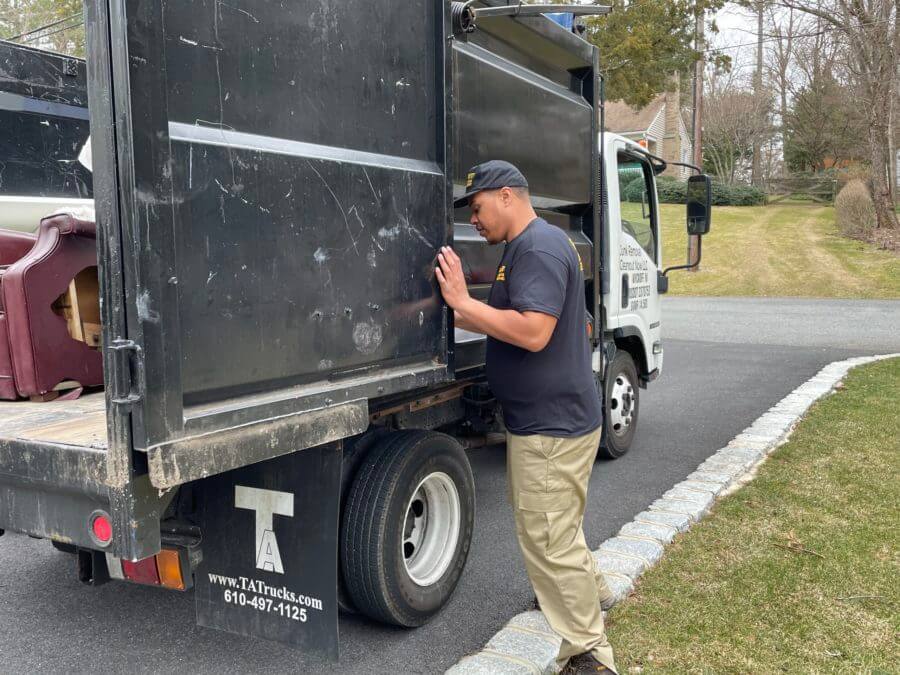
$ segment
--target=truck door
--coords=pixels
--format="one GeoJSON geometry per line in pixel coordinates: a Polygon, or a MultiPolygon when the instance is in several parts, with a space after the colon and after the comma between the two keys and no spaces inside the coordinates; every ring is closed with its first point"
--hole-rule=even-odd
{"type": "Polygon", "coordinates": [[[452,236],[447,100],[448,60],[445,55],[449,4],[441,0],[414,0],[377,4],[357,1],[304,0],[290,3],[197,1],[149,2],[90,2],[91,105],[95,155],[98,216],[105,231],[119,237],[124,331],[113,336],[128,359],[132,382],[114,395],[131,403],[134,447],[148,452],[153,484],[160,488],[233,467],[220,461],[239,452],[224,446],[206,454],[221,466],[173,465],[199,455],[186,446],[194,438],[216,438],[227,431],[449,380],[446,314],[432,277],[435,251],[452,236]]]}
{"type": "Polygon", "coordinates": [[[607,149],[608,174],[612,179],[609,186],[609,205],[611,257],[612,268],[609,295],[605,300],[608,311],[608,326],[619,338],[638,338],[648,360],[645,367],[636,363],[643,377],[662,366],[662,350],[660,338],[660,300],[657,288],[657,272],[661,264],[661,245],[659,233],[659,217],[653,170],[648,160],[622,140],[615,140],[607,149]]]}

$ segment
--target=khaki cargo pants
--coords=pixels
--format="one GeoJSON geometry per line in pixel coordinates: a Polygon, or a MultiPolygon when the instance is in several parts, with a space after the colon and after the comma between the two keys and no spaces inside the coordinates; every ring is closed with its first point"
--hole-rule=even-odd
{"type": "Polygon", "coordinates": [[[571,656],[590,651],[602,663],[615,672],[613,651],[607,639],[599,602],[612,594],[596,566],[586,543],[582,526],[588,485],[601,434],[600,429],[581,437],[561,438],[537,435],[521,436],[507,433],[507,462],[509,499],[513,508],[519,544],[523,554],[528,575],[542,610],[552,629],[563,638],[556,664],[561,668],[571,656]]]}

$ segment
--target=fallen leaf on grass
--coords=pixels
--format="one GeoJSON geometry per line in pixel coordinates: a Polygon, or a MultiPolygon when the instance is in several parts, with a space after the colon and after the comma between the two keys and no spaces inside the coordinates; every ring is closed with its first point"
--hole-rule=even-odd
{"type": "Polygon", "coordinates": [[[881,595],[857,595],[855,596],[850,596],[835,598],[839,601],[846,601],[864,599],[884,599],[885,596],[881,595]]]}
{"type": "Polygon", "coordinates": [[[774,542],[774,545],[794,553],[801,553],[815,556],[820,558],[825,559],[825,556],[813,550],[805,548],[800,540],[797,536],[793,529],[785,534],[786,544],[774,542]]]}
{"type": "Polygon", "coordinates": [[[799,546],[791,545],[786,545],[777,543],[774,543],[775,546],[789,551],[795,553],[801,553],[815,556],[822,559],[825,559],[825,556],[815,551],[810,550],[799,546]]]}

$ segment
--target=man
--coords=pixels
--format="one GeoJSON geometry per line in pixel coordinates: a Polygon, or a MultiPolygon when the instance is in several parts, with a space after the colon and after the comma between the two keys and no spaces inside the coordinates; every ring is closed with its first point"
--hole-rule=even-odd
{"type": "Polygon", "coordinates": [[[454,310],[455,326],[487,335],[486,369],[490,387],[501,404],[507,431],[508,497],[513,507],[518,539],[539,605],[553,629],[563,638],[557,661],[564,673],[615,673],[613,654],[605,633],[600,603],[611,604],[612,594],[595,566],[581,529],[588,483],[601,435],[602,410],[592,374],[586,321],[584,284],[579,255],[564,232],[535,215],[524,176],[511,163],[493,160],[476,166],[468,174],[465,194],[455,205],[470,204],[472,225],[490,244],[507,243],[486,305],[469,296],[460,260],[448,246],[440,250],[436,275],[445,301],[454,310]]]}

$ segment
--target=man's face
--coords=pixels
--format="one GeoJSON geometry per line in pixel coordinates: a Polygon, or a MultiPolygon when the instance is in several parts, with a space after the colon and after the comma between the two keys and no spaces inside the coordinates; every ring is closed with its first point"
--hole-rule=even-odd
{"type": "Polygon", "coordinates": [[[508,229],[507,215],[509,198],[508,190],[501,189],[499,190],[485,190],[477,193],[470,198],[469,205],[472,213],[470,222],[481,236],[490,244],[497,244],[505,241],[508,229]]]}

